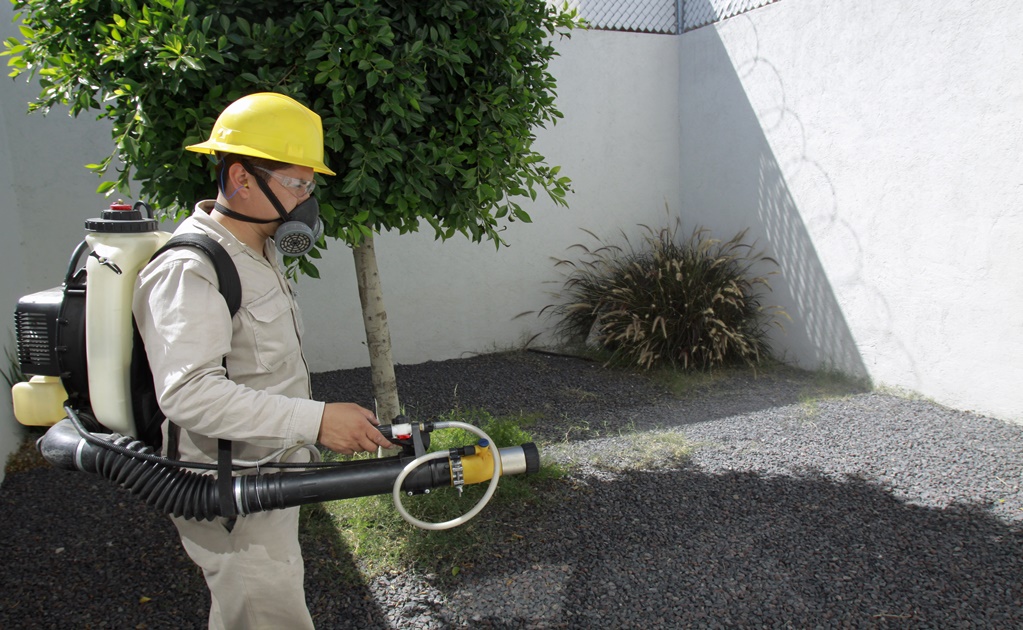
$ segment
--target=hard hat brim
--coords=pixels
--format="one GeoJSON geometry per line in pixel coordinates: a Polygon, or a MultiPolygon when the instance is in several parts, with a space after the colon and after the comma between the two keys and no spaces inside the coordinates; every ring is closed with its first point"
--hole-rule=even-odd
{"type": "MultiPolygon", "coordinates": [[[[208,140],[202,143],[185,146],[186,150],[204,154],[230,153],[271,160],[280,161],[279,158],[249,146],[222,143],[215,140],[208,140]]],[[[311,167],[316,173],[332,176],[337,174],[322,162],[314,160],[287,161],[287,163],[299,166],[311,167]]]]}

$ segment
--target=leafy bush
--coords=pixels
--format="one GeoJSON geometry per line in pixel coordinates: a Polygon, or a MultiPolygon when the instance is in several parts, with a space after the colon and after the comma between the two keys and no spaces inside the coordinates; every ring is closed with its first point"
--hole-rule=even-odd
{"type": "Polygon", "coordinates": [[[667,364],[687,369],[704,369],[731,364],[755,365],[770,355],[767,329],[788,315],[778,307],[762,306],[760,290],[770,290],[767,275],[754,275],[765,263],[776,266],[775,261],[744,243],[745,229],[726,242],[710,238],[705,228],[695,228],[686,240],[679,239],[680,220],[673,225],[656,231],[646,226],[641,248],[634,247],[625,236],[625,246],[609,245],[591,233],[601,246],[593,250],[581,244],[572,246],[585,251],[582,261],[559,260],[557,264],[573,267],[563,285],[562,303],[546,307],[544,311],[559,319],[555,329],[564,339],[595,345],[611,353],[610,363],[639,365],[644,368],[667,364]]]}

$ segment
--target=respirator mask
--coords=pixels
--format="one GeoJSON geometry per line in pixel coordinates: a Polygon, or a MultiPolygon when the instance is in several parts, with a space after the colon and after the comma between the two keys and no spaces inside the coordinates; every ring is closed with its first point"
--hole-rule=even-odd
{"type": "Polygon", "coordinates": [[[239,161],[249,171],[262,191],[280,215],[280,219],[264,220],[252,218],[235,212],[219,203],[214,204],[215,210],[232,218],[253,223],[272,223],[278,221],[282,222],[276,231],[273,238],[277,249],[286,256],[299,257],[309,252],[324,232],[323,224],[320,218],[318,201],[311,194],[314,187],[314,182],[280,175],[268,169],[254,166],[246,160],[239,161]],[[285,187],[296,192],[296,196],[302,193],[310,195],[289,213],[285,211],[282,205],[265,180],[255,174],[258,170],[270,177],[274,177],[285,187]]]}

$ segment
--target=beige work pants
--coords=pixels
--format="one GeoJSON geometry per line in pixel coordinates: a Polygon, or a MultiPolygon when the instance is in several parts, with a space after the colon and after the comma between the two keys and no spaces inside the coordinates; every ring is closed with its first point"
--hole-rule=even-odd
{"type": "Polygon", "coordinates": [[[187,554],[203,571],[212,599],[209,617],[209,628],[219,630],[278,629],[313,629],[313,624],[305,601],[304,582],[304,566],[298,539],[299,508],[275,510],[238,517],[230,533],[225,527],[226,519],[218,518],[210,522],[172,518],[187,554]]]}

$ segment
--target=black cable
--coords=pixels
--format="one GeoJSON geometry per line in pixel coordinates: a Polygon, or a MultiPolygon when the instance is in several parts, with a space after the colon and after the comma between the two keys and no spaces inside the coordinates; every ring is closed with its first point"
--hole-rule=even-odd
{"type": "MultiPolygon", "coordinates": [[[[65,404],[64,408],[71,422],[83,439],[96,446],[130,457],[152,463],[188,469],[211,470],[217,470],[217,464],[211,463],[191,462],[166,458],[154,453],[149,453],[124,447],[111,441],[100,438],[86,429],[76,412],[71,406],[65,404]]],[[[257,466],[234,465],[233,470],[237,471],[267,468],[284,469],[332,468],[343,466],[344,462],[271,462],[257,466]]]]}
{"type": "Polygon", "coordinates": [[[216,464],[206,464],[198,462],[187,462],[176,460],[171,460],[152,453],[148,453],[131,449],[97,437],[86,429],[75,411],[71,406],[65,404],[64,408],[71,422],[83,439],[96,446],[136,459],[140,459],[149,463],[167,465],[182,468],[192,468],[208,470],[216,470],[216,464]]]}

